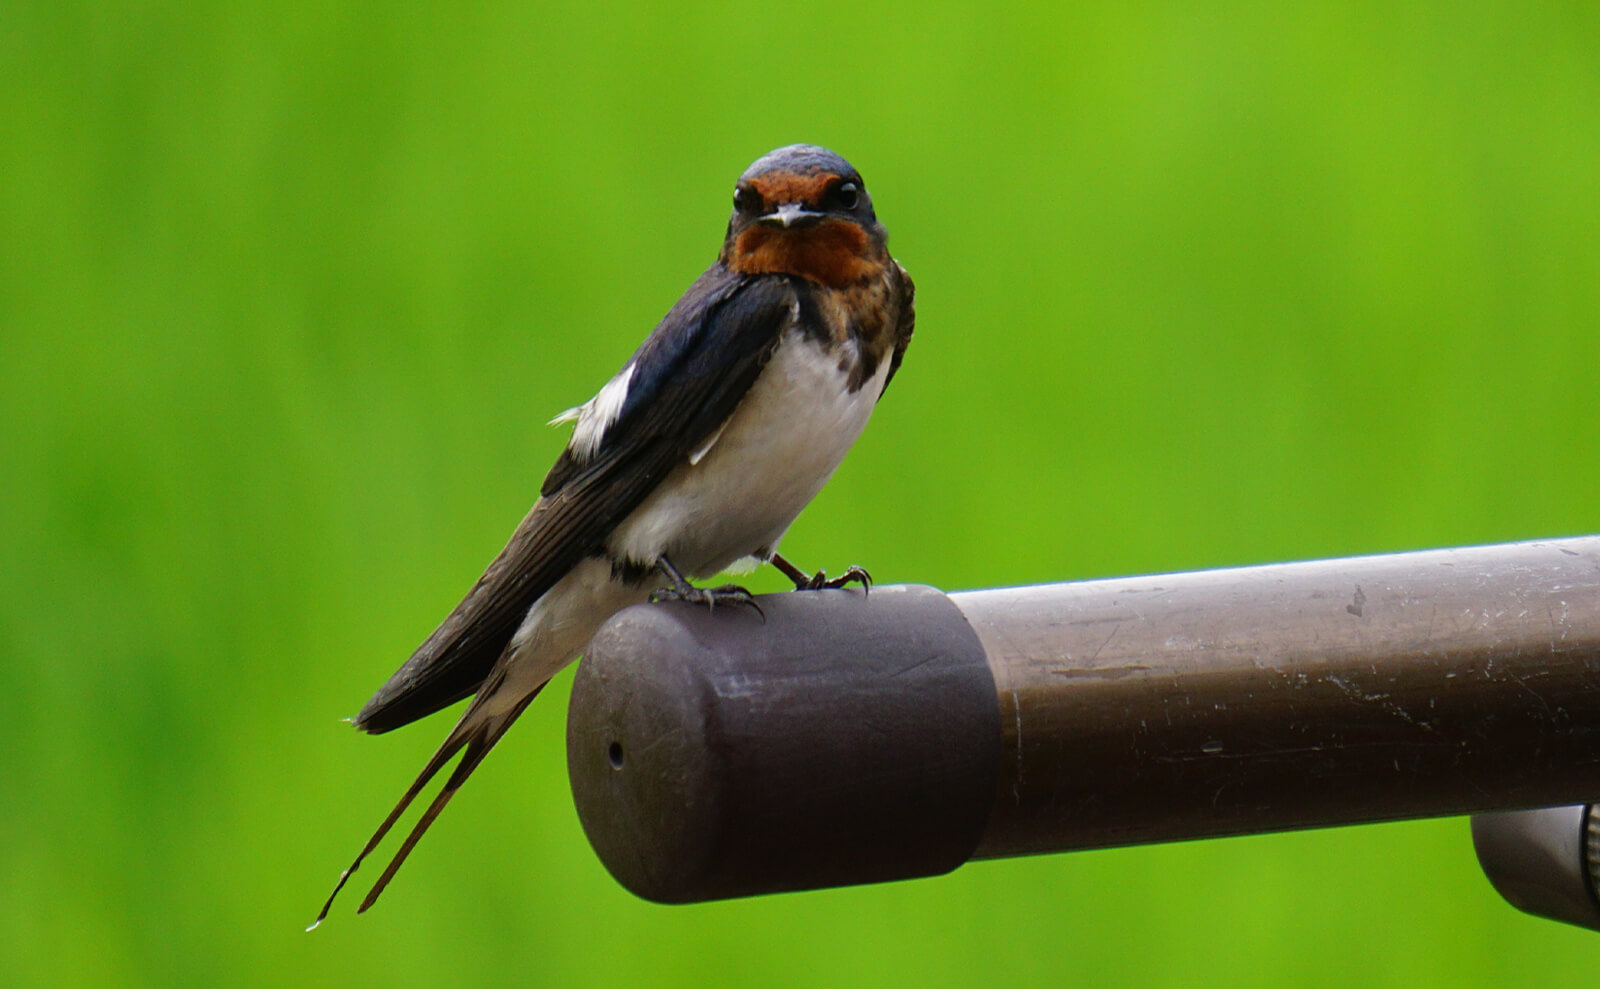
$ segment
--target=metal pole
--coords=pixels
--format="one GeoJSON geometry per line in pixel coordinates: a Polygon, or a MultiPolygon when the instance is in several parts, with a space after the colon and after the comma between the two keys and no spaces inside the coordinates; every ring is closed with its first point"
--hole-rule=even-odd
{"type": "Polygon", "coordinates": [[[968,859],[1581,802],[1600,796],[1600,536],[1562,540],[952,594],[914,586],[762,596],[765,622],[749,608],[639,607],[621,612],[596,637],[575,681],[569,718],[569,771],[580,816],[597,852],[619,882],[648,899],[681,902],[937,874],[968,859]]]}

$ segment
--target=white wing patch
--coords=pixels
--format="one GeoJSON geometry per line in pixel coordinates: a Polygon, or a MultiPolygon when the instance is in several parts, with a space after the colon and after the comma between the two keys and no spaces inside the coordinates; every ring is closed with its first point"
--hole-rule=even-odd
{"type": "Polygon", "coordinates": [[[631,363],[602,387],[592,399],[580,406],[565,410],[550,421],[551,426],[569,421],[576,423],[569,446],[580,460],[588,460],[601,445],[608,430],[618,417],[625,405],[635,365],[631,363]]]}

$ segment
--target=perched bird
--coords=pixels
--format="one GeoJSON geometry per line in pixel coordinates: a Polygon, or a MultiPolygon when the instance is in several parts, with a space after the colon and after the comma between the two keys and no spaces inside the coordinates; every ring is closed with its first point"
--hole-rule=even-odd
{"type": "Polygon", "coordinates": [[[570,441],[543,482],[539,499],[465,598],[353,719],[368,733],[385,733],[475,694],[448,737],[342,877],[312,927],[324,919],[340,889],[434,775],[457,753],[465,754],[357,911],[369,909],[444,806],[547,682],[581,652],[603,621],[625,606],[651,599],[755,604],[741,587],[697,588],[686,579],[771,562],[803,590],[870,579],[856,566],[837,579],[807,574],[776,554],[782,536],[841,463],[900,364],[913,330],[913,282],[887,251],[887,238],[860,174],[840,156],[819,146],[791,145],[759,158],[739,177],[722,250],[623,367],[591,400],[552,421],[575,423],[570,441]]]}

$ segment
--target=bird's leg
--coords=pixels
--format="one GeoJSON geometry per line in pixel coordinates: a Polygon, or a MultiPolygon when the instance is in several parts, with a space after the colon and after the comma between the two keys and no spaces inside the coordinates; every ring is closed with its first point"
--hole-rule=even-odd
{"type": "Polygon", "coordinates": [[[872,581],[871,575],[862,567],[851,565],[842,576],[829,580],[823,569],[810,576],[777,553],[773,553],[769,561],[794,583],[796,590],[813,590],[825,588],[836,589],[842,588],[853,582],[859,582],[862,586],[864,593],[869,592],[872,581]]]}
{"type": "Polygon", "coordinates": [[[671,587],[658,589],[651,596],[651,602],[680,601],[705,605],[709,610],[719,603],[735,603],[749,605],[765,621],[765,613],[748,590],[736,585],[724,585],[713,588],[701,588],[693,586],[675,566],[664,555],[657,558],[655,568],[672,583],[671,587]]]}

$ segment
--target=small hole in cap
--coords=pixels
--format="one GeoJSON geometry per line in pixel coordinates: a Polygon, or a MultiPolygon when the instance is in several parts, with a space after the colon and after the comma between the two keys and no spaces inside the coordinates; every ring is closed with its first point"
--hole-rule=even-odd
{"type": "Polygon", "coordinates": [[[609,746],[607,754],[610,765],[615,769],[623,768],[624,756],[623,748],[620,742],[613,741],[609,746]]]}

